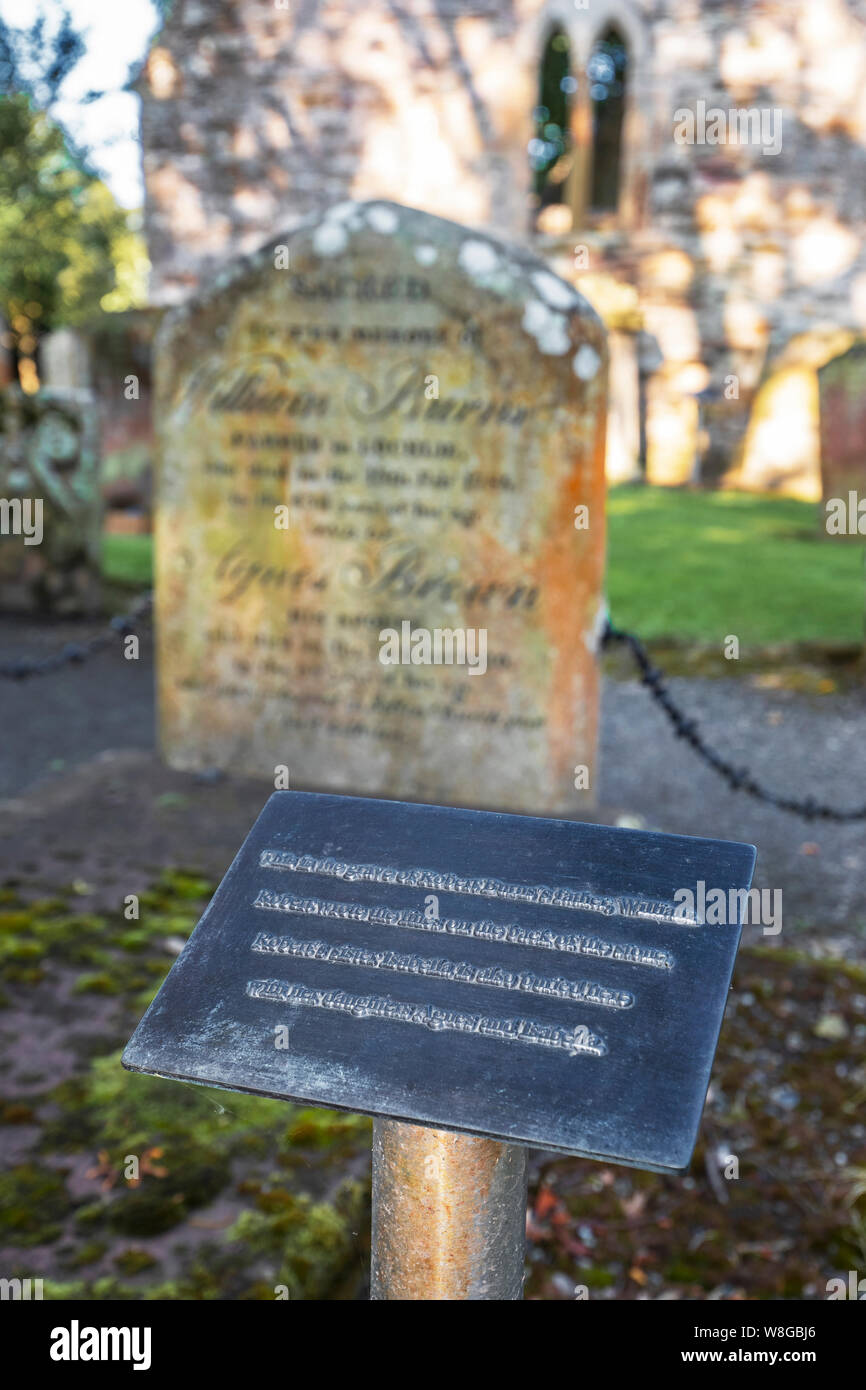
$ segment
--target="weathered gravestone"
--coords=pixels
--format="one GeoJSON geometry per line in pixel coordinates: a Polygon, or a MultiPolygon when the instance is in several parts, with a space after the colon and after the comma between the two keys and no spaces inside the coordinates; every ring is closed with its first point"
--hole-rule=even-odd
{"type": "Polygon", "coordinates": [[[606,352],[602,326],[582,297],[528,254],[434,217],[383,202],[341,205],[226,273],[204,294],[168,317],[158,343],[156,413],[161,439],[156,537],[161,739],[167,759],[181,768],[225,767],[259,776],[287,766],[292,785],[542,812],[571,812],[583,802],[596,741],[596,664],[603,557],[603,480],[606,352]]]}
{"type": "Polygon", "coordinates": [[[849,493],[866,502],[866,343],[857,343],[846,352],[833,358],[818,371],[819,390],[822,491],[825,504],[831,499],[840,499],[844,505],[846,522],[850,516],[853,525],[837,526],[833,534],[859,534],[857,500],[849,510],[849,493]]]}
{"type": "Polygon", "coordinates": [[[95,614],[99,607],[101,522],[102,510],[98,474],[98,425],[95,399],[88,391],[47,389],[30,396],[13,386],[0,392],[0,604],[5,608],[36,608],[64,615],[95,614]]]}

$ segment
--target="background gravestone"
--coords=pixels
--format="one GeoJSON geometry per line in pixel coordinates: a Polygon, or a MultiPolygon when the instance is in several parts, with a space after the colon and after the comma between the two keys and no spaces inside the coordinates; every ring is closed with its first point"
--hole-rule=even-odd
{"type": "Polygon", "coordinates": [[[821,463],[823,499],[840,498],[847,502],[850,489],[866,498],[866,343],[857,343],[846,352],[833,358],[819,370],[821,463]]]}
{"type": "Polygon", "coordinates": [[[0,498],[42,501],[43,536],[40,544],[26,544],[22,535],[6,534],[0,537],[0,606],[6,609],[33,608],[61,615],[96,615],[100,602],[100,552],[102,509],[98,475],[98,424],[95,400],[88,391],[44,389],[31,396],[13,386],[0,392],[0,498]]]}
{"type": "Polygon", "coordinates": [[[287,765],[293,786],[542,812],[576,810],[588,796],[575,789],[575,765],[594,763],[604,519],[603,475],[606,356],[603,328],[586,301],[532,256],[446,221],[384,202],[340,205],[233,268],[167,319],[157,345],[156,416],[161,437],[156,534],[161,738],[169,762],[186,770],[216,766],[271,778],[277,765],[287,765]],[[466,666],[380,665],[380,630],[487,629],[487,670],[471,676],[466,666]],[[288,530],[275,525],[281,506],[288,506],[288,530]]]}

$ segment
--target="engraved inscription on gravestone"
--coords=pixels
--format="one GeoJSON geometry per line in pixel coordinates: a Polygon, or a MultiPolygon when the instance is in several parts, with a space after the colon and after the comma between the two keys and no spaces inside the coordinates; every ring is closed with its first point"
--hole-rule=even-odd
{"type": "Polygon", "coordinates": [[[373,1114],[661,1170],[684,1171],[694,1146],[741,930],[742,896],[749,888],[756,855],[752,846],[552,820],[319,794],[278,792],[266,805],[207,911],[128,1046],[122,1061],[133,1070],[373,1114]],[[724,893],[727,921],[710,926],[681,904],[700,882],[724,893]]]}
{"type": "Polygon", "coordinates": [[[183,768],[222,766],[270,777],[276,764],[289,766],[293,784],[545,812],[571,812],[586,802],[573,770],[594,763],[597,643],[603,558],[603,471],[606,353],[603,327],[584,300],[533,256],[427,214],[378,202],[340,205],[237,266],[167,320],[158,343],[156,416],[161,434],[157,522],[157,612],[161,738],[169,762],[183,768]]]}

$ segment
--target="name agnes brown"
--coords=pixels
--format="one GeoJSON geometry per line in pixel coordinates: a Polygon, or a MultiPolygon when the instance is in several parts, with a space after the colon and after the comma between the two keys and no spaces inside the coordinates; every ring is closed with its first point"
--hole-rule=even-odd
{"type": "Polygon", "coordinates": [[[251,558],[242,542],[230,548],[216,564],[215,577],[226,585],[221,600],[229,602],[239,599],[253,588],[297,594],[303,590],[321,594],[330,588],[333,580],[344,591],[385,597],[448,600],[455,599],[465,604],[477,603],[486,606],[497,600],[504,608],[532,609],[538,600],[539,588],[527,582],[465,581],[451,572],[446,575],[436,570],[425,555],[416,546],[407,546],[383,555],[377,563],[356,557],[342,565],[331,575],[316,572],[308,566],[288,567],[263,564],[251,558]]]}

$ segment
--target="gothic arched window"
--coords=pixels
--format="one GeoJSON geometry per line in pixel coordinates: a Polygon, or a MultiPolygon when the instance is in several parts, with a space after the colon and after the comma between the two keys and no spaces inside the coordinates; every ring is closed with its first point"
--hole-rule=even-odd
{"type": "Polygon", "coordinates": [[[622,132],[625,107],[625,91],[628,60],[626,44],[618,30],[612,27],[604,32],[594,45],[587,67],[592,107],[592,156],[589,207],[591,211],[616,212],[619,201],[622,146],[622,132]]]}
{"type": "Polygon", "coordinates": [[[539,103],[534,112],[535,133],[529,145],[529,156],[533,177],[536,212],[549,205],[565,202],[565,184],[572,165],[570,125],[571,97],[577,89],[577,82],[570,72],[570,47],[568,37],[562,28],[555,26],[549,31],[542,55],[540,68],[539,103]]]}

